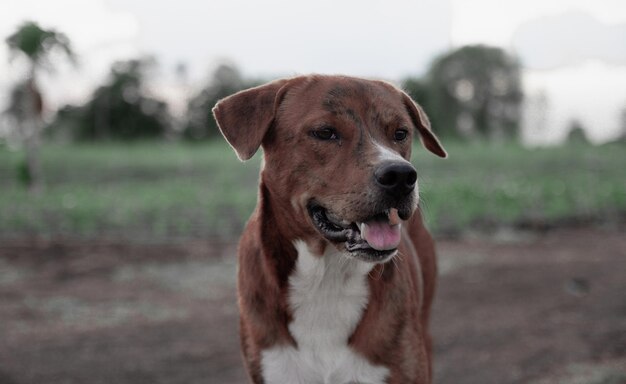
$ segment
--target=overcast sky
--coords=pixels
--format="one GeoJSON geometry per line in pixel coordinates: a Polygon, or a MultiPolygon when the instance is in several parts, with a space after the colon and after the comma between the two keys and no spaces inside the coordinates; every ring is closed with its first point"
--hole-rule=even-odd
{"type": "MultiPolygon", "coordinates": [[[[76,69],[61,65],[56,75],[44,78],[47,95],[55,104],[84,99],[105,78],[112,61],[148,54],[154,55],[160,64],[160,81],[167,83],[178,63],[186,63],[191,84],[199,84],[219,60],[232,60],[246,76],[263,77],[314,72],[335,73],[399,80],[408,75],[422,75],[435,56],[453,47],[481,43],[503,47],[519,55],[525,66],[532,69],[552,68],[590,59],[597,59],[617,65],[626,65],[626,0],[432,0],[219,0],[1,0],[0,5],[0,36],[8,36],[23,20],[33,20],[48,28],[56,28],[69,36],[80,58],[80,66],[76,69]]],[[[20,74],[19,63],[8,64],[6,48],[3,43],[0,52],[0,98],[20,74]]]]}

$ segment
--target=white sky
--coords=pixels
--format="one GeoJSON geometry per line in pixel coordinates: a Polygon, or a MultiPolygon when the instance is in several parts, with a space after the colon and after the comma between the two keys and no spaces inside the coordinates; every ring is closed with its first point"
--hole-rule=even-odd
{"type": "MultiPolygon", "coordinates": [[[[493,0],[453,0],[453,11],[451,37],[456,45],[483,43],[510,48],[512,39],[517,29],[525,23],[548,16],[561,14],[573,11],[581,11],[591,15],[603,23],[610,24],[622,23],[626,22],[626,2],[621,0],[493,0]]],[[[569,31],[574,34],[579,31],[569,31]]]]}
{"type": "MultiPolygon", "coordinates": [[[[45,77],[46,93],[53,107],[68,102],[77,102],[87,97],[94,87],[103,81],[113,61],[148,54],[154,54],[160,64],[160,89],[170,89],[175,66],[182,61],[188,65],[190,84],[201,84],[217,61],[230,58],[245,75],[255,77],[287,75],[312,72],[337,73],[400,80],[404,75],[422,75],[435,55],[464,44],[484,43],[504,47],[520,55],[523,63],[530,69],[543,69],[547,66],[568,65],[568,60],[605,59],[615,65],[626,66],[626,0],[438,0],[206,0],[1,0],[0,5],[0,37],[8,36],[23,20],[33,20],[48,28],[56,28],[70,36],[81,63],[77,70],[62,64],[56,74],[45,77]],[[591,19],[574,25],[574,30],[563,33],[562,39],[547,45],[542,36],[560,26],[570,30],[581,13],[591,19]],[[608,39],[610,49],[595,49],[608,39]]],[[[6,46],[0,44],[0,105],[10,86],[20,74],[19,63],[8,64],[6,46]]],[[[185,96],[171,94],[178,100],[185,96]]]]}
{"type": "Polygon", "coordinates": [[[194,0],[163,0],[156,2],[141,0],[109,0],[114,8],[132,12],[141,26],[137,42],[149,51],[160,51],[165,63],[174,63],[179,60],[190,61],[192,71],[205,71],[208,63],[222,57],[231,59],[243,68],[244,72],[269,75],[311,72],[338,72],[372,76],[395,77],[420,70],[432,56],[449,45],[450,7],[446,0],[322,0],[310,1],[276,0],[255,1],[247,0],[198,1],[194,0]]]}

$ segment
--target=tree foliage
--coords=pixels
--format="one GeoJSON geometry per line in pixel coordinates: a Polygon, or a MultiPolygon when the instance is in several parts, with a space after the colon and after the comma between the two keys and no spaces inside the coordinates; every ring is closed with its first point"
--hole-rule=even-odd
{"type": "Polygon", "coordinates": [[[171,119],[165,102],[152,97],[146,92],[144,84],[148,72],[154,65],[154,61],[148,58],[116,62],[112,66],[108,81],[94,92],[91,99],[83,107],[75,107],[67,106],[60,110],[52,127],[57,130],[70,129],[70,137],[79,140],[130,140],[144,138],[154,138],[163,136],[170,127],[171,119]]]}
{"type": "Polygon", "coordinates": [[[56,51],[60,52],[69,58],[74,62],[75,56],[71,46],[69,38],[64,34],[53,29],[47,30],[43,29],[37,24],[31,21],[27,21],[20,26],[13,34],[6,38],[6,42],[13,56],[20,54],[25,55],[34,66],[41,66],[48,63],[47,61],[50,55],[56,51]]]}
{"type": "Polygon", "coordinates": [[[17,84],[12,93],[9,107],[5,112],[14,122],[18,132],[17,137],[23,142],[26,152],[25,164],[19,168],[24,177],[19,178],[25,181],[31,191],[36,192],[41,188],[43,176],[39,159],[40,136],[43,125],[42,121],[43,97],[39,89],[37,77],[40,68],[44,66],[51,70],[48,59],[54,52],[60,52],[73,62],[75,58],[69,40],[66,35],[52,29],[48,30],[41,28],[38,24],[29,21],[24,23],[12,34],[6,38],[6,43],[13,58],[20,55],[26,57],[28,64],[28,71],[27,78],[23,84],[17,84]]]}
{"type": "Polygon", "coordinates": [[[587,145],[591,143],[588,137],[586,132],[587,132],[585,128],[579,120],[575,119],[570,122],[569,131],[566,138],[566,142],[569,144],[578,145],[587,145]]]}
{"type": "Polygon", "coordinates": [[[19,126],[29,119],[31,119],[32,109],[36,111],[41,111],[43,108],[43,102],[42,95],[35,89],[33,89],[33,85],[31,81],[26,80],[16,84],[11,88],[9,96],[8,104],[3,113],[12,120],[14,126],[19,126]]]}
{"type": "Polygon", "coordinates": [[[522,94],[519,63],[502,49],[480,45],[466,46],[442,55],[434,61],[425,79],[421,81],[410,79],[404,83],[406,89],[416,101],[421,102],[431,118],[436,132],[444,136],[461,137],[480,137],[492,139],[500,139],[515,138],[518,133],[521,110],[522,94]]]}
{"type": "Polygon", "coordinates": [[[211,110],[219,100],[225,97],[247,88],[258,85],[255,81],[244,80],[239,70],[233,64],[220,64],[212,74],[208,84],[189,101],[187,111],[187,121],[184,130],[184,136],[189,139],[209,139],[219,136],[219,131],[211,110]]]}

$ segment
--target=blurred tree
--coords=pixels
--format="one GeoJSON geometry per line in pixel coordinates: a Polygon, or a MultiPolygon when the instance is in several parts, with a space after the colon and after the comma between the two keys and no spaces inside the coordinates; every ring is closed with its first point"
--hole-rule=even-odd
{"type": "Polygon", "coordinates": [[[212,114],[212,109],[218,100],[244,89],[257,85],[259,83],[244,80],[239,71],[233,64],[221,64],[214,71],[208,84],[194,97],[188,102],[187,115],[188,120],[184,132],[184,136],[189,139],[205,139],[219,136],[219,131],[212,114]]]}
{"type": "Polygon", "coordinates": [[[83,123],[84,125],[85,106],[81,106],[65,105],[58,110],[54,119],[45,130],[45,134],[50,138],[52,138],[56,141],[70,141],[75,140],[78,132],[81,132],[83,123]]]}
{"type": "Polygon", "coordinates": [[[25,57],[28,62],[27,80],[15,87],[11,95],[10,104],[6,113],[12,116],[14,121],[19,128],[19,135],[24,144],[26,151],[26,163],[22,168],[23,180],[27,183],[30,190],[35,191],[39,190],[42,184],[42,175],[39,157],[40,137],[43,125],[42,121],[43,101],[42,95],[39,90],[37,76],[42,68],[51,68],[51,64],[48,59],[52,54],[59,52],[74,62],[74,56],[69,39],[63,34],[54,30],[45,30],[35,23],[29,21],[20,25],[16,31],[6,39],[12,58],[19,55],[25,57]]]}
{"type": "Polygon", "coordinates": [[[175,65],[174,72],[174,78],[175,82],[173,91],[178,93],[176,105],[173,105],[172,118],[172,129],[168,138],[172,139],[180,137],[186,127],[187,122],[186,113],[188,99],[190,94],[189,69],[187,63],[180,61],[175,65]]]}
{"type": "MultiPolygon", "coordinates": [[[[32,83],[27,80],[25,81],[19,82],[11,88],[7,107],[3,113],[13,121],[13,125],[18,126],[32,117],[28,113],[33,111],[28,108],[34,109],[39,114],[43,108],[43,102],[42,97],[38,90],[32,88],[32,83]],[[30,104],[34,101],[34,107],[30,104]]],[[[18,136],[26,133],[21,130],[19,130],[14,133],[18,136]]]]}
{"type": "Polygon", "coordinates": [[[188,65],[184,62],[181,61],[176,64],[175,69],[175,73],[177,80],[180,84],[186,85],[188,81],[188,65]]]}
{"type": "Polygon", "coordinates": [[[566,140],[568,144],[582,145],[586,145],[590,144],[586,131],[584,127],[580,121],[575,119],[571,121],[570,126],[569,132],[567,136],[567,140],[566,140]]]}
{"type": "Polygon", "coordinates": [[[143,86],[148,72],[156,64],[152,58],[144,58],[113,63],[108,81],[94,92],[91,100],[81,107],[75,107],[67,106],[60,110],[53,125],[57,130],[71,129],[70,136],[77,140],[130,140],[134,139],[162,137],[171,125],[171,119],[165,102],[148,96],[143,86]]]}
{"type": "Polygon", "coordinates": [[[620,125],[621,131],[618,137],[617,141],[624,143],[626,143],[626,107],[625,107],[621,109],[620,120],[620,125]]]}
{"type": "Polygon", "coordinates": [[[520,81],[520,70],[519,63],[500,48],[478,45],[459,48],[436,59],[429,70],[427,78],[429,91],[428,95],[430,99],[427,103],[432,119],[440,125],[438,131],[443,135],[462,137],[482,137],[492,139],[507,139],[516,138],[518,134],[522,100],[523,96],[520,81]]]}

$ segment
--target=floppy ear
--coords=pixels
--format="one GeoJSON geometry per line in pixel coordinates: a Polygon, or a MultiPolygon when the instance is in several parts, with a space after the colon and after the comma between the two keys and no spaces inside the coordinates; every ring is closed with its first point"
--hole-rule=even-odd
{"type": "Polygon", "coordinates": [[[247,160],[253,156],[261,145],[262,140],[273,121],[277,108],[286,89],[285,86],[288,80],[279,80],[267,84],[236,93],[219,101],[212,111],[222,134],[235,151],[239,159],[243,161],[247,160]]]}
{"type": "Polygon", "coordinates": [[[434,133],[432,132],[429,119],[421,107],[414,102],[409,96],[404,93],[402,93],[403,100],[412,120],[418,131],[422,145],[431,152],[436,155],[443,158],[447,158],[447,153],[434,133]]]}

